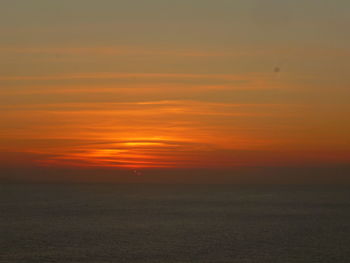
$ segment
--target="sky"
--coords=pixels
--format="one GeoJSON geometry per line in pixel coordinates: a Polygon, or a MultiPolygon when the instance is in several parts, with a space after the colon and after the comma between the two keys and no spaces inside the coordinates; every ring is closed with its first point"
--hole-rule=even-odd
{"type": "Polygon", "coordinates": [[[199,183],[244,182],[313,182],[349,182],[350,162],[350,32],[349,1],[251,0],[142,0],[64,0],[58,1],[36,0],[2,0],[0,12],[0,158],[0,181],[159,182],[195,182],[199,183]]]}

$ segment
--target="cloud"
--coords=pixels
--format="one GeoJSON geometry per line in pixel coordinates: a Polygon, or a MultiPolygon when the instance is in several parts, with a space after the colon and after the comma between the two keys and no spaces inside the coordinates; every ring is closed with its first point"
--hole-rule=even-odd
{"type": "Polygon", "coordinates": [[[172,57],[198,58],[205,57],[229,57],[248,56],[252,56],[252,52],[242,51],[230,52],[198,50],[190,49],[172,49],[148,48],[124,46],[104,46],[88,47],[84,46],[76,47],[30,47],[16,46],[18,47],[10,46],[0,46],[0,53],[43,55],[68,56],[105,56],[109,57],[114,56],[149,56],[172,57]]]}
{"type": "Polygon", "coordinates": [[[38,76],[1,76],[0,80],[6,81],[33,80],[78,80],[101,79],[122,79],[133,80],[137,79],[148,80],[206,80],[229,81],[247,81],[248,77],[258,77],[262,79],[268,77],[267,75],[259,74],[231,75],[233,74],[204,74],[182,73],[125,73],[103,72],[89,72],[91,73],[69,74],[54,75],[38,76]]]}

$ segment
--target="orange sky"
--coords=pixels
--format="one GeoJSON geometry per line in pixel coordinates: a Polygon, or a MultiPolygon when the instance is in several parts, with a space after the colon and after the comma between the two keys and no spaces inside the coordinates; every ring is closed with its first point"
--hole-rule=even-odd
{"type": "Polygon", "coordinates": [[[331,5],[322,0],[316,12],[311,4],[287,2],[283,3],[268,0],[268,6],[261,6],[258,1],[219,1],[215,4],[205,0],[200,8],[195,1],[180,1],[176,4],[152,0],[148,6],[133,6],[130,2],[118,3],[107,1],[103,7],[91,0],[84,6],[63,1],[59,3],[36,2],[31,5],[19,6],[14,2],[5,3],[1,11],[0,72],[0,166],[16,170],[17,166],[42,168],[136,170],[159,169],[170,172],[176,169],[205,169],[214,170],[260,167],[297,167],[346,166],[350,164],[350,80],[349,76],[350,36],[343,33],[350,20],[342,11],[347,4],[337,0],[331,5]],[[329,9],[337,11],[337,17],[328,13],[329,9]],[[231,16],[226,9],[233,10],[231,16]]]}

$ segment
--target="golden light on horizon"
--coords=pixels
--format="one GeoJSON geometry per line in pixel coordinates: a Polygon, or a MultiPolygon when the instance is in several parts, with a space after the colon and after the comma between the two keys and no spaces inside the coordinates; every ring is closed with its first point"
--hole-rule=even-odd
{"type": "MultiPolygon", "coordinates": [[[[36,130],[25,130],[7,127],[13,129],[11,133],[4,134],[7,143],[2,147],[10,147],[16,151],[40,157],[34,162],[41,165],[92,167],[139,168],[217,167],[225,168],[241,166],[268,165],[289,165],[295,163],[303,163],[302,159],[311,160],[330,159],[326,149],[333,146],[325,145],[325,141],[316,140],[315,134],[304,133],[311,126],[299,127],[301,113],[305,114],[305,107],[298,105],[262,104],[238,104],[175,100],[147,103],[103,103],[71,105],[66,104],[29,109],[15,109],[8,111],[8,119],[24,118],[28,121],[22,125],[35,125],[36,130]],[[305,150],[304,144],[313,143],[322,150],[316,154],[305,150]],[[36,119],[42,120],[45,125],[35,124],[36,119]],[[282,124],[288,115],[288,123],[282,124]],[[16,140],[21,135],[25,140],[16,140]],[[175,107],[177,111],[169,111],[175,107]]],[[[333,161],[347,159],[346,155],[337,154],[333,161]]],[[[337,152],[342,150],[339,143],[340,148],[332,151],[337,152]]]]}

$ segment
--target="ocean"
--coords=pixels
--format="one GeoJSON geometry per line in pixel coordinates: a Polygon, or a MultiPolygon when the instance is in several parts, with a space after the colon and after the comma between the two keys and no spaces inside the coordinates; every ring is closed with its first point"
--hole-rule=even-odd
{"type": "Polygon", "coordinates": [[[107,262],[128,263],[204,263],[229,262],[246,263],[331,262],[350,262],[350,188],[345,186],[285,186],[209,185],[152,185],[74,184],[4,184],[0,187],[0,263],[19,263],[72,262],[103,263],[107,262]]]}

